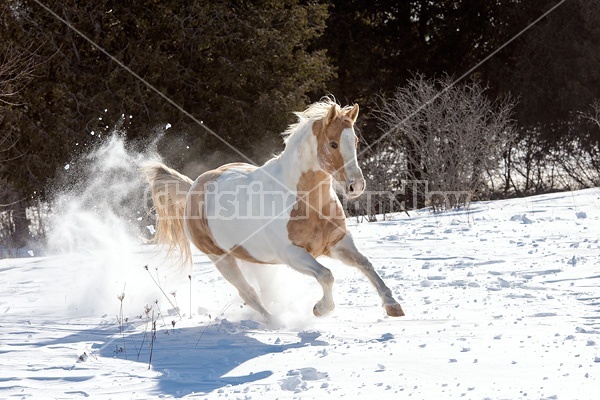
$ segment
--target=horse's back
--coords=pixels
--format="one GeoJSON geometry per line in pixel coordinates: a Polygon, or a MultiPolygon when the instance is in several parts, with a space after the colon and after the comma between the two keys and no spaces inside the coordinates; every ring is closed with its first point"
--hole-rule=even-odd
{"type": "Polygon", "coordinates": [[[220,256],[226,253],[228,249],[224,249],[219,245],[214,237],[208,224],[207,214],[205,205],[206,199],[206,190],[209,185],[219,179],[222,174],[229,169],[237,168],[241,168],[243,165],[225,165],[216,169],[207,171],[202,174],[195,180],[187,194],[185,209],[185,221],[184,225],[187,236],[197,248],[206,254],[216,255],[220,256]]]}
{"type": "Polygon", "coordinates": [[[188,218],[187,227],[190,240],[202,251],[208,254],[221,255],[228,252],[239,258],[256,263],[277,263],[281,261],[273,249],[280,248],[283,243],[277,243],[281,239],[288,240],[283,231],[287,220],[285,210],[289,207],[288,192],[280,187],[271,174],[249,164],[234,163],[222,166],[214,170],[208,171],[199,176],[193,185],[188,198],[188,218]]]}

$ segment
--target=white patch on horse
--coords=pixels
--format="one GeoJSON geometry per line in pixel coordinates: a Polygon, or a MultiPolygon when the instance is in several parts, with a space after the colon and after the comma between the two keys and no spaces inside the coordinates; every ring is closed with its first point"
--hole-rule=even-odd
{"type": "Polygon", "coordinates": [[[365,185],[364,177],[360,168],[358,165],[356,146],[356,136],[352,128],[347,128],[342,131],[340,139],[340,149],[344,162],[344,168],[346,172],[347,183],[347,193],[352,197],[357,197],[364,191],[365,185]]]}

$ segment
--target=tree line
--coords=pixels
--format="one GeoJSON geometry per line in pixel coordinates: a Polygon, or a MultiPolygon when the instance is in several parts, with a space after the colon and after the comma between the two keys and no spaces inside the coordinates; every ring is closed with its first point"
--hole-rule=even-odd
{"type": "MultiPolygon", "coordinates": [[[[557,4],[558,0],[437,1],[335,0],[192,1],[176,0],[41,0],[43,4],[142,78],[142,82],[33,0],[5,0],[0,7],[0,66],[20,59],[27,67],[0,72],[0,131],[0,201],[16,220],[27,220],[26,208],[48,198],[62,168],[100,142],[117,125],[131,141],[158,140],[162,157],[191,176],[229,160],[261,163],[283,147],[279,135],[293,119],[292,111],[302,110],[307,104],[331,93],[342,103],[359,102],[364,110],[359,128],[366,147],[377,140],[387,128],[377,111],[402,88],[421,82],[439,82],[462,75],[557,4]],[[156,93],[150,84],[246,156],[245,160],[183,112],[156,93]],[[15,87],[17,75],[24,70],[31,79],[15,87]]],[[[595,19],[600,7],[597,0],[568,0],[466,77],[465,85],[480,84],[490,104],[498,104],[509,97],[513,100],[510,118],[517,147],[504,146],[499,158],[509,175],[495,192],[523,194],[552,189],[540,169],[553,160],[589,160],[585,167],[593,167],[600,137],[593,106],[600,97],[600,26],[595,19]]],[[[391,147],[406,148],[406,136],[393,134],[391,147]]],[[[597,183],[593,177],[582,182],[588,186],[597,183]]]]}

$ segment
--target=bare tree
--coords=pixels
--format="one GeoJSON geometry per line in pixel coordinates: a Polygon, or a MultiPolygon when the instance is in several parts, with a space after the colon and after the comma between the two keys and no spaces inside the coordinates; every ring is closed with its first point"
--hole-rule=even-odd
{"type": "Polygon", "coordinates": [[[582,113],[582,117],[588,120],[594,124],[599,128],[600,128],[600,99],[596,99],[590,106],[590,110],[586,113],[582,113]]]}
{"type": "Polygon", "coordinates": [[[19,104],[18,96],[24,86],[31,81],[36,64],[35,61],[35,53],[28,51],[20,51],[13,47],[9,47],[0,52],[0,102],[6,105],[14,105],[19,104]]]}
{"type": "Polygon", "coordinates": [[[556,151],[555,161],[560,167],[568,178],[566,188],[571,189],[575,189],[591,187],[595,187],[600,186],[600,99],[596,99],[590,106],[586,112],[579,113],[570,124],[573,134],[560,144],[559,151],[556,151]]]}
{"type": "MultiPolygon", "coordinates": [[[[32,79],[34,70],[36,66],[35,59],[35,53],[28,51],[19,51],[15,48],[10,46],[0,51],[0,127],[4,118],[3,108],[9,106],[15,106],[20,105],[19,94],[22,90],[32,79]]],[[[17,139],[13,130],[5,129],[0,129],[0,162],[3,161],[1,154],[8,151],[15,143],[17,139]]]]}
{"type": "Polygon", "coordinates": [[[504,169],[505,173],[502,178],[505,185],[503,196],[515,194],[519,196],[567,190],[576,190],[584,188],[600,186],[600,101],[596,100],[586,112],[573,113],[570,120],[563,123],[560,128],[565,134],[557,140],[549,141],[538,127],[524,128],[520,131],[519,138],[514,141],[507,151],[507,155],[504,159],[504,169]]]}
{"type": "Polygon", "coordinates": [[[486,95],[486,88],[474,81],[454,86],[449,76],[439,79],[427,79],[418,74],[404,86],[399,88],[391,98],[382,100],[375,113],[386,135],[386,148],[398,154],[397,159],[406,162],[407,195],[417,198],[412,207],[430,205],[436,210],[467,206],[472,199],[483,194],[486,189],[486,180],[491,170],[497,168],[508,145],[515,138],[515,131],[510,116],[515,103],[508,97],[492,102],[486,95]]]}
{"type": "Polygon", "coordinates": [[[361,158],[361,167],[367,182],[367,190],[357,199],[349,200],[343,199],[348,215],[356,216],[359,222],[365,217],[371,222],[377,220],[378,215],[382,215],[384,219],[387,213],[405,211],[404,201],[405,201],[402,181],[405,168],[404,164],[399,157],[404,157],[393,148],[389,148],[387,142],[383,141],[372,147],[360,150],[361,158]]]}
{"type": "MultiPolygon", "coordinates": [[[[15,107],[20,105],[19,93],[32,79],[35,66],[34,53],[21,51],[9,46],[0,52],[0,128],[0,167],[11,158],[7,155],[17,142],[19,138],[14,129],[4,129],[3,123],[5,116],[4,111],[6,107],[15,107]]],[[[29,230],[24,207],[21,206],[22,200],[17,192],[13,190],[5,179],[0,179],[0,236],[6,244],[21,244],[13,243],[17,232],[29,230]]]]}

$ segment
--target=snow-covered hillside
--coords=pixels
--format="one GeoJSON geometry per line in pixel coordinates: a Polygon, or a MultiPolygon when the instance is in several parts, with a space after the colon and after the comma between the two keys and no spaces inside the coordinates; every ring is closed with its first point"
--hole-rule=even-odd
{"type": "Polygon", "coordinates": [[[600,388],[600,188],[520,199],[475,203],[469,211],[434,215],[427,210],[394,216],[390,221],[349,225],[358,245],[371,259],[408,314],[399,320],[387,317],[367,279],[357,271],[325,258],[321,261],[336,275],[334,293],[337,307],[329,317],[315,318],[311,308],[321,294],[317,283],[284,267],[246,266],[246,273],[260,285],[268,307],[281,317],[283,328],[264,327],[260,317],[246,306],[202,254],[194,254],[193,272],[170,267],[156,247],[128,242],[115,230],[101,233],[107,238],[101,249],[52,256],[0,260],[0,398],[90,398],[136,399],[188,397],[259,399],[291,398],[408,399],[598,399],[600,388]]]}

